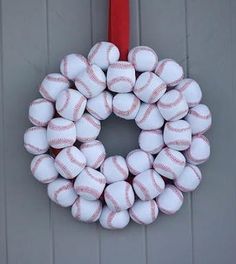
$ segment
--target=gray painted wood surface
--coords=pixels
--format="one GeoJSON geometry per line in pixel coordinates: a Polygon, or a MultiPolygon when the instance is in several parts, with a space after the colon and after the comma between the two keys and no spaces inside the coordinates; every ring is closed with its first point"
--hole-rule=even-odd
{"type": "MultiPolygon", "coordinates": [[[[58,71],[59,60],[67,53],[78,52],[86,55],[94,42],[106,39],[107,0],[1,0],[1,20],[0,41],[1,55],[0,74],[1,82],[0,97],[1,101],[0,120],[0,238],[0,264],[19,264],[46,263],[50,264],[91,263],[133,263],[168,264],[172,263],[201,264],[221,263],[232,264],[236,262],[236,205],[235,149],[236,75],[236,0],[131,0],[132,25],[131,46],[145,44],[154,48],[161,58],[167,57],[174,58],[183,65],[189,76],[199,81],[204,93],[204,102],[209,105],[213,113],[214,124],[208,135],[212,145],[212,153],[210,161],[202,167],[203,180],[199,189],[192,194],[185,195],[185,200],[182,210],[173,217],[161,215],[157,222],[147,227],[143,227],[132,223],[123,231],[105,231],[98,224],[88,225],[76,222],[71,216],[68,210],[60,208],[48,201],[45,187],[38,183],[32,178],[29,168],[31,157],[23,148],[22,138],[25,129],[30,125],[27,119],[27,109],[30,101],[39,96],[37,88],[45,73],[58,71]]],[[[137,130],[132,122],[118,122],[115,118],[105,121],[100,139],[104,141],[109,153],[126,153],[137,145],[137,130]],[[116,135],[121,135],[118,142],[111,143],[116,135]]]]}

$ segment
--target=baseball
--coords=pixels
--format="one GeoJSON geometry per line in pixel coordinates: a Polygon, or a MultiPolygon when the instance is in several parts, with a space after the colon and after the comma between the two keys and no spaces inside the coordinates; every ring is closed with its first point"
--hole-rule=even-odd
{"type": "Polygon", "coordinates": [[[75,123],[76,129],[76,138],[81,142],[85,142],[90,141],[96,139],[99,134],[101,129],[101,125],[100,121],[91,115],[87,113],[86,113],[75,123]]]}
{"type": "Polygon", "coordinates": [[[110,210],[107,206],[104,206],[102,210],[101,217],[100,215],[99,221],[102,227],[108,229],[122,229],[127,226],[130,220],[130,218],[127,210],[125,210],[118,212],[114,212],[110,210]]]}
{"type": "Polygon", "coordinates": [[[139,140],[139,146],[142,150],[151,154],[155,154],[159,153],[164,146],[164,142],[162,132],[161,130],[142,130],[139,136],[138,142],[139,140]]]}
{"type": "Polygon", "coordinates": [[[188,123],[190,124],[192,132],[193,135],[206,133],[205,132],[211,127],[212,121],[211,113],[209,109],[206,105],[202,104],[199,104],[190,109],[188,114],[185,118],[188,123]]]}
{"type": "Polygon", "coordinates": [[[44,183],[49,183],[53,181],[58,177],[58,173],[54,165],[54,160],[50,155],[46,154],[42,154],[34,157],[31,162],[30,168],[33,175],[39,182],[44,183]]]}
{"type": "Polygon", "coordinates": [[[199,135],[201,134],[193,136],[192,142],[189,148],[185,152],[187,161],[191,164],[196,165],[202,164],[203,163],[207,161],[210,155],[210,145],[208,139],[203,135],[199,135]]]}
{"type": "Polygon", "coordinates": [[[136,79],[135,74],[135,70],[132,64],[126,61],[119,61],[112,64],[108,67],[107,74],[107,85],[109,90],[115,92],[120,93],[124,93],[131,92],[133,89],[135,82],[136,79]]]}
{"type": "Polygon", "coordinates": [[[81,197],[78,197],[78,198],[72,206],[71,211],[73,217],[77,220],[84,222],[91,223],[96,222],[99,218],[101,214],[102,210],[102,206],[101,201],[98,200],[94,201],[90,201],[85,199],[81,197]]]}
{"type": "Polygon", "coordinates": [[[198,104],[199,104],[202,98],[202,93],[201,89],[199,85],[195,80],[189,79],[184,79],[179,82],[179,84],[174,88],[180,91],[183,95],[188,104],[189,107],[193,107],[198,104]]]}
{"type": "Polygon", "coordinates": [[[176,179],[175,179],[174,183],[177,188],[183,192],[188,192],[193,191],[197,188],[201,181],[202,177],[201,171],[200,170],[197,166],[189,164],[187,164],[180,176],[176,179]]]}
{"type": "Polygon", "coordinates": [[[155,70],[155,73],[163,80],[164,80],[167,85],[171,87],[176,86],[182,80],[184,76],[183,69],[177,62],[171,59],[164,59],[160,61],[159,61],[155,70]]]}
{"type": "Polygon", "coordinates": [[[133,91],[138,98],[144,102],[149,103],[153,103],[157,102],[166,91],[167,88],[166,85],[162,79],[152,72],[144,72],[138,77],[134,87],[133,91]]]}
{"type": "Polygon", "coordinates": [[[129,174],[129,171],[127,166],[126,161],[122,156],[118,155],[114,156],[112,156],[107,158],[102,164],[100,169],[106,178],[106,182],[109,184],[115,182],[127,179],[129,174]]]}
{"type": "Polygon", "coordinates": [[[76,121],[80,119],[84,112],[86,107],[87,99],[79,92],[73,89],[66,89],[68,90],[63,90],[57,97],[55,106],[58,114],[63,117],[72,121],[76,121]]]}
{"type": "Polygon", "coordinates": [[[55,167],[61,176],[67,179],[72,179],[76,177],[84,168],[86,164],[86,160],[84,156],[80,150],[77,147],[74,146],[65,148],[56,156],[55,161],[55,167]]]}
{"type": "Polygon", "coordinates": [[[110,210],[117,212],[125,210],[133,206],[134,200],[134,193],[132,187],[128,182],[124,181],[117,181],[119,182],[112,183],[105,188],[104,195],[105,201],[110,210]]]}
{"type": "Polygon", "coordinates": [[[84,70],[80,72],[77,76],[75,80],[75,85],[76,87],[85,97],[90,98],[94,97],[101,93],[106,87],[106,77],[104,73],[101,68],[100,68],[96,65],[90,65],[84,70]]]}
{"type": "Polygon", "coordinates": [[[74,80],[81,71],[85,70],[88,65],[87,59],[83,56],[79,54],[69,54],[62,59],[60,66],[60,70],[62,74],[66,77],[71,80],[74,80]]]}
{"type": "Polygon", "coordinates": [[[80,148],[82,152],[86,158],[87,162],[87,166],[88,166],[95,169],[99,168],[103,162],[106,156],[105,148],[101,142],[97,140],[93,140],[82,144],[80,147],[80,148]]]}
{"type": "Polygon", "coordinates": [[[167,184],[163,192],[157,197],[156,201],[160,211],[164,213],[165,214],[170,215],[175,213],[179,210],[183,203],[183,194],[173,185],[167,184]]]}
{"type": "Polygon", "coordinates": [[[52,147],[58,149],[64,148],[70,146],[71,146],[75,143],[76,139],[76,130],[75,125],[72,121],[62,118],[58,117],[53,119],[48,123],[47,130],[47,136],[48,144],[52,147]]]}
{"type": "Polygon", "coordinates": [[[43,127],[47,125],[49,121],[53,118],[54,114],[54,108],[53,103],[43,98],[38,98],[40,99],[35,99],[30,105],[28,115],[30,121],[33,125],[37,126],[41,126],[43,127]]]}
{"type": "Polygon", "coordinates": [[[42,127],[32,127],[28,129],[27,129],[24,134],[24,146],[26,150],[30,153],[35,155],[42,154],[48,151],[49,145],[48,145],[46,129],[42,127]]]}
{"type": "Polygon", "coordinates": [[[179,91],[175,90],[170,90],[161,97],[157,104],[158,108],[159,108],[160,112],[165,120],[170,121],[175,121],[180,119],[187,115],[188,111],[188,105],[182,94],[179,91]]]}
{"type": "Polygon", "coordinates": [[[156,105],[157,104],[150,104],[142,103],[137,114],[135,118],[135,121],[138,127],[144,130],[154,130],[158,129],[162,127],[164,123],[164,120],[159,110],[156,105]]]}
{"type": "Polygon", "coordinates": [[[126,93],[122,94],[118,94],[114,96],[113,101],[113,110],[114,114],[118,116],[127,120],[135,119],[136,116],[140,107],[140,101],[134,94],[130,93],[126,93]]]}
{"type": "Polygon", "coordinates": [[[129,209],[129,214],[132,220],[137,223],[139,224],[143,224],[145,225],[153,223],[157,218],[158,214],[159,211],[156,203],[154,200],[146,201],[137,200],[132,207],[132,208],[129,209]]]}
{"type": "Polygon", "coordinates": [[[62,90],[70,88],[69,87],[69,81],[62,75],[58,73],[53,73],[49,74],[45,77],[40,86],[39,89],[40,94],[46,99],[53,102],[55,101],[58,95],[62,90]]]}
{"type": "Polygon", "coordinates": [[[89,99],[87,102],[87,106],[86,108],[89,113],[99,120],[104,120],[108,118],[111,115],[112,111],[112,104],[113,98],[112,94],[106,91],[104,91],[97,96],[89,99]]]}
{"type": "Polygon", "coordinates": [[[58,204],[63,207],[68,207],[72,205],[75,201],[77,199],[77,195],[73,187],[73,185],[71,181],[66,179],[60,178],[59,178],[48,184],[47,188],[47,192],[50,199],[57,204],[58,204]]]}
{"type": "Polygon", "coordinates": [[[119,60],[120,54],[119,49],[112,43],[103,41],[95,44],[91,49],[88,55],[88,60],[90,64],[94,64],[98,65],[101,69],[106,70],[110,64],[112,64],[118,61],[119,60]]]}
{"type": "Polygon", "coordinates": [[[74,188],[77,194],[79,195],[85,199],[90,200],[98,200],[101,195],[105,187],[106,181],[105,176],[100,172],[96,170],[89,167],[86,167],[78,176],[75,181],[74,184],[74,188]]]}
{"type": "Polygon", "coordinates": [[[134,177],[133,182],[133,187],[135,192],[140,199],[146,201],[151,200],[156,197],[164,190],[165,186],[164,180],[162,178],[157,172],[152,169],[150,169],[141,173],[134,177]]]}
{"type": "Polygon", "coordinates": [[[146,153],[146,152],[140,149],[136,149],[128,153],[127,157],[126,158],[127,165],[131,174],[136,175],[143,172],[144,171],[149,169],[152,168],[153,161],[153,157],[150,153],[146,153]]]}
{"type": "Polygon", "coordinates": [[[188,149],[191,143],[192,138],[191,129],[189,123],[183,120],[178,120],[176,121],[166,122],[164,129],[163,137],[164,139],[165,144],[170,148],[181,151],[188,149]]]}
{"type": "Polygon", "coordinates": [[[161,151],[156,157],[153,163],[153,167],[158,173],[167,178],[171,179],[175,179],[182,173],[185,166],[186,161],[184,155],[180,152],[176,150],[171,149],[167,147],[161,150],[161,151]]]}
{"type": "Polygon", "coordinates": [[[158,62],[158,58],[157,55],[154,50],[149,47],[145,46],[137,46],[130,50],[128,54],[128,61],[134,66],[135,70],[141,72],[148,71],[152,71],[155,69],[158,62]]]}

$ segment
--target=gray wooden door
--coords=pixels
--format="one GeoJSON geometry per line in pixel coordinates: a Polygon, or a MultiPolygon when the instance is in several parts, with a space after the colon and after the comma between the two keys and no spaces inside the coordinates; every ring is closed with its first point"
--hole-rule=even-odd
{"type": "MultiPolygon", "coordinates": [[[[24,149],[22,139],[25,128],[30,125],[27,119],[27,109],[30,101],[38,96],[37,88],[44,75],[48,72],[57,72],[60,59],[69,52],[78,52],[86,55],[93,43],[107,38],[107,0],[1,0],[1,69],[0,150],[0,264],[39,264],[101,263],[99,264],[131,263],[168,264],[172,263],[191,264],[236,263],[236,187],[235,158],[236,66],[236,0],[131,0],[132,20],[131,46],[142,44],[150,46],[156,50],[161,58],[167,57],[174,58],[183,65],[189,76],[198,80],[204,92],[204,101],[212,110],[214,123],[208,135],[212,146],[212,153],[210,161],[202,167],[203,179],[201,186],[195,193],[186,195],[183,208],[173,217],[161,215],[155,223],[147,227],[131,224],[124,231],[108,231],[101,229],[99,225],[89,225],[76,222],[67,210],[50,203],[46,195],[46,188],[32,178],[29,168],[31,157],[24,149]]],[[[123,135],[119,137],[119,151],[125,153],[136,144],[135,137],[129,137],[130,133],[137,135],[134,125],[123,123],[123,135]]],[[[107,121],[102,137],[110,152],[115,151],[116,146],[109,143],[111,131],[117,131],[117,124],[113,121],[107,121]]]]}

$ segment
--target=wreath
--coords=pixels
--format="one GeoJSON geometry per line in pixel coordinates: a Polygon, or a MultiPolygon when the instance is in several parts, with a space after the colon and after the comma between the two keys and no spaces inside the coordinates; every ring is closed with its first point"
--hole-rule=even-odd
{"type": "Polygon", "coordinates": [[[183,202],[183,193],[195,190],[201,181],[201,172],[197,165],[201,164],[209,158],[210,152],[210,146],[207,138],[203,135],[211,126],[211,114],[208,107],[201,103],[202,95],[201,89],[197,82],[191,79],[184,79],[183,68],[175,61],[171,59],[165,59],[158,61],[158,56],[154,50],[145,46],[136,46],[128,52],[128,61],[121,61],[118,47],[109,42],[99,42],[92,47],[87,58],[78,54],[71,54],[64,57],[60,65],[60,73],[51,73],[46,76],[39,87],[39,91],[42,97],[35,100],[29,106],[29,119],[33,126],[25,131],[24,138],[24,145],[27,151],[35,155],[31,163],[31,170],[34,177],[39,181],[47,185],[47,192],[50,199],[62,207],[71,207],[71,212],[74,218],[81,221],[90,223],[98,220],[103,227],[108,229],[123,228],[129,223],[130,219],[139,224],[150,224],[156,220],[159,211],[165,214],[173,214],[179,210],[183,202]],[[101,122],[108,118],[112,113],[121,118],[128,120],[134,120],[141,131],[139,137],[139,149],[132,150],[125,158],[119,155],[107,157],[104,146],[97,138],[101,129],[101,122]]]}

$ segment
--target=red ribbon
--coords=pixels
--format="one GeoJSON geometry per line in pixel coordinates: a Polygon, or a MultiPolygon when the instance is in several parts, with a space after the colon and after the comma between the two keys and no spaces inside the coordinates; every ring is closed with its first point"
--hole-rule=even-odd
{"type": "Polygon", "coordinates": [[[110,0],[109,3],[109,20],[108,37],[109,41],[116,45],[119,48],[120,52],[120,59],[123,60],[127,60],[127,58],[129,47],[129,0],[110,0]]]}

